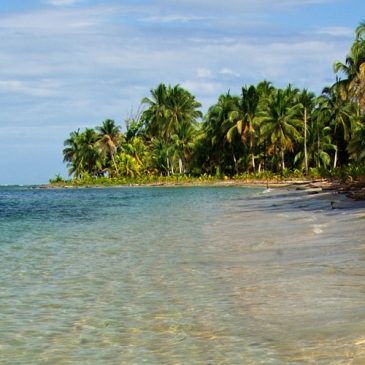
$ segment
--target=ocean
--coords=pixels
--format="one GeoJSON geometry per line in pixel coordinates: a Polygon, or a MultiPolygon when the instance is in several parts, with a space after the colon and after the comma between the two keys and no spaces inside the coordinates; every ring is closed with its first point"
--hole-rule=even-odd
{"type": "Polygon", "coordinates": [[[365,364],[365,206],[355,205],[346,209],[331,209],[331,201],[340,199],[338,195],[312,194],[308,191],[238,187],[137,187],[78,189],[39,189],[32,187],[0,187],[0,363],[5,365],[60,364],[205,364],[365,364]]]}

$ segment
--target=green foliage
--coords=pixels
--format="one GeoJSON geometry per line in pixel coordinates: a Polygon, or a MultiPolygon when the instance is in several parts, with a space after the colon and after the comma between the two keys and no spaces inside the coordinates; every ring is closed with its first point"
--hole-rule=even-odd
{"type": "Polygon", "coordinates": [[[56,174],[54,178],[49,179],[49,183],[52,184],[64,184],[65,182],[65,181],[60,174],[56,174]]]}
{"type": "MultiPolygon", "coordinates": [[[[344,64],[338,61],[334,67],[337,74],[336,82],[323,90],[318,97],[308,90],[299,90],[290,85],[284,88],[277,88],[267,81],[242,87],[241,95],[221,94],[203,117],[200,109],[201,105],[190,92],[179,85],[172,86],[161,84],[150,91],[150,96],[142,100],[143,111],[137,117],[126,120],[127,129],[125,136],[113,120],[107,119],[99,126],[71,132],[69,138],[64,141],[63,156],[74,185],[142,184],[151,184],[213,181],[230,178],[248,180],[265,180],[310,177],[308,178],[331,177],[345,180],[365,175],[365,22],[356,29],[354,42],[344,64]]],[[[56,176],[50,183],[63,183],[62,177],[56,176]]]]}

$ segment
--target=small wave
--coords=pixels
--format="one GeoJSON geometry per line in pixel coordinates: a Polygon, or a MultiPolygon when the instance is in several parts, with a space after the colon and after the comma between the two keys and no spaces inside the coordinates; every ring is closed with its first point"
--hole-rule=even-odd
{"type": "Polygon", "coordinates": [[[323,229],[321,228],[324,228],[325,225],[321,224],[316,224],[312,226],[312,229],[313,233],[318,234],[319,234],[323,233],[323,229]]]}

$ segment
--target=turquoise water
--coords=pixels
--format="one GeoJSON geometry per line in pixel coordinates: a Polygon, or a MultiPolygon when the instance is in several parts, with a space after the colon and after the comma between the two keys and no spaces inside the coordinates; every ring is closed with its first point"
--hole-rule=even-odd
{"type": "Polygon", "coordinates": [[[259,188],[132,188],[43,190],[24,187],[0,187],[0,364],[212,364],[365,364],[365,208],[332,210],[329,203],[338,196],[313,195],[300,191],[274,190],[268,193],[259,188]]]}

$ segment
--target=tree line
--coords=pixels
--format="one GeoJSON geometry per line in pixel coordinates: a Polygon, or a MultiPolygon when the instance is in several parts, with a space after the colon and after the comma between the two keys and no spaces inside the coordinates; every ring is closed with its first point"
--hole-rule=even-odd
{"type": "Polygon", "coordinates": [[[242,86],[241,95],[233,95],[229,92],[220,96],[215,104],[210,107],[204,116],[200,110],[201,105],[191,93],[179,85],[173,86],[161,84],[151,91],[149,96],[142,100],[142,112],[136,117],[126,121],[127,128],[125,134],[113,120],[107,119],[99,126],[71,132],[69,138],[65,139],[63,154],[70,176],[76,179],[87,177],[136,178],[143,176],[199,175],[231,176],[247,173],[256,175],[269,172],[283,175],[295,171],[304,174],[326,172],[348,165],[364,166],[365,156],[365,22],[361,22],[355,32],[355,39],[344,63],[338,61],[334,65],[336,82],[322,91],[318,96],[306,89],[300,90],[291,85],[284,88],[277,88],[271,82],[263,81],[255,85],[242,86]]]}

